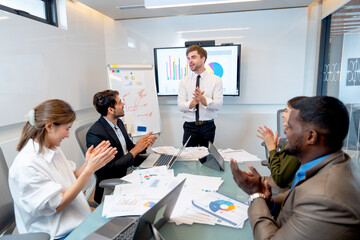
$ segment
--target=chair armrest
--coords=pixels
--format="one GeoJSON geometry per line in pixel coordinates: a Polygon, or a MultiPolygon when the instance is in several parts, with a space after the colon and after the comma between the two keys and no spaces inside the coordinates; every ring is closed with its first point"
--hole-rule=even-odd
{"type": "Polygon", "coordinates": [[[110,187],[114,187],[119,184],[125,183],[129,183],[126,181],[118,178],[114,178],[112,179],[108,179],[102,180],[99,185],[99,186],[103,188],[110,187]]]}
{"type": "Polygon", "coordinates": [[[99,205],[97,202],[88,200],[88,203],[91,208],[97,208],[99,205]]]}
{"type": "Polygon", "coordinates": [[[287,138],[281,138],[280,142],[278,146],[278,147],[280,150],[287,141],[287,138]]]}
{"type": "Polygon", "coordinates": [[[139,154],[135,157],[134,162],[134,167],[137,167],[151,154],[147,153],[143,153],[139,154]]]}
{"type": "MultiPolygon", "coordinates": [[[[269,152],[266,145],[265,141],[262,141],[261,144],[262,147],[263,145],[265,152],[265,156],[267,160],[269,158],[269,152]]],[[[264,165],[266,160],[263,160],[262,163],[263,166],[268,166],[268,163],[265,164],[267,165],[264,165]],[[264,161],[264,164],[263,163],[264,161]]]]}
{"type": "Polygon", "coordinates": [[[0,207],[1,218],[0,219],[0,235],[4,233],[5,234],[11,234],[13,231],[15,227],[15,217],[13,203],[7,203],[0,207]]]}
{"type": "Polygon", "coordinates": [[[0,236],[0,240],[48,240],[50,239],[50,235],[47,233],[41,232],[37,232],[39,233],[29,233],[25,234],[9,235],[3,235],[1,238],[0,236]]]}
{"type": "Polygon", "coordinates": [[[262,160],[261,163],[262,166],[267,166],[268,168],[269,164],[269,161],[267,160],[262,160]]]}
{"type": "Polygon", "coordinates": [[[105,188],[104,189],[103,195],[102,197],[102,201],[103,201],[105,196],[108,195],[109,195],[113,192],[116,185],[124,183],[128,183],[127,181],[119,179],[120,178],[115,178],[111,179],[107,179],[100,182],[99,187],[105,188]]]}

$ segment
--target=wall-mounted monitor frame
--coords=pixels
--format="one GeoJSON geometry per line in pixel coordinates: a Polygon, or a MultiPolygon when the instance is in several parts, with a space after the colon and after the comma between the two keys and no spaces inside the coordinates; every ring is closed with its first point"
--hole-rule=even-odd
{"type": "MultiPolygon", "coordinates": [[[[178,86],[181,79],[191,74],[191,71],[188,64],[186,54],[187,47],[171,47],[167,48],[154,48],[154,64],[157,93],[158,96],[178,96],[178,86]]],[[[207,71],[211,72],[221,77],[223,82],[223,92],[224,96],[240,96],[240,77],[241,55],[241,45],[220,45],[218,46],[214,46],[202,47],[207,51],[208,55],[205,64],[207,71]]]]}

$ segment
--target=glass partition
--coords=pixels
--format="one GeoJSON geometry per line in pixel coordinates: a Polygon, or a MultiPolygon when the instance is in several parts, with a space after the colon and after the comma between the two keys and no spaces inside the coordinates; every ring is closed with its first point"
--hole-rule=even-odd
{"type": "Polygon", "coordinates": [[[360,122],[360,0],[352,0],[323,20],[322,25],[322,38],[321,42],[319,72],[317,94],[337,97],[346,104],[349,112],[350,120],[350,126],[348,135],[344,142],[344,150],[359,162],[359,152],[360,148],[359,144],[360,122]]]}

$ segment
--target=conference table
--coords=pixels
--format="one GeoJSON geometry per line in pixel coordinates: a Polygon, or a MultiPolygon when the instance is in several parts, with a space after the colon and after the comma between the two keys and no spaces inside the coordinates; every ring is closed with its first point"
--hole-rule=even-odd
{"type": "MultiPolygon", "coordinates": [[[[169,222],[164,225],[159,231],[166,240],[173,240],[184,239],[188,240],[195,239],[214,240],[225,239],[253,239],[252,229],[247,219],[242,229],[237,229],[219,225],[211,226],[213,225],[198,224],[188,225],[184,224],[178,225],[169,222]]],[[[177,161],[173,166],[175,176],[179,173],[185,173],[209,176],[221,177],[224,181],[220,187],[218,192],[235,199],[247,203],[249,196],[240,189],[238,187],[233,179],[230,167],[229,162],[225,162],[225,171],[220,172],[203,166],[199,161],[177,161]]],[[[83,221],[65,240],[78,240],[83,239],[111,219],[100,216],[102,215],[103,204],[101,204],[83,221]]],[[[261,165],[260,161],[254,161],[252,162],[239,163],[239,168],[248,171],[248,164],[251,163],[259,172],[262,175],[268,176],[270,174],[269,169],[261,165]]]]}

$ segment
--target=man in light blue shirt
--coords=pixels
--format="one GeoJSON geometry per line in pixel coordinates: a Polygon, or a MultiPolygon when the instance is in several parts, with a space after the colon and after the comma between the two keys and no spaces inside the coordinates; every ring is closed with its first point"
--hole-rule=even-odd
{"type": "Polygon", "coordinates": [[[327,155],[323,156],[314,160],[303,165],[299,168],[295,175],[291,188],[293,188],[299,181],[304,179],[306,171],[319,163],[323,160],[330,155],[327,155]]]}
{"type": "Polygon", "coordinates": [[[293,185],[289,191],[272,197],[270,186],[265,180],[264,184],[258,172],[250,165],[251,172],[245,172],[239,169],[235,161],[231,160],[231,168],[234,179],[239,187],[245,192],[249,194],[250,205],[248,209],[249,220],[253,229],[254,239],[289,239],[293,240],[308,239],[360,239],[360,166],[345,153],[341,149],[349,127],[349,117],[346,108],[342,102],[335,98],[326,96],[319,96],[302,99],[293,105],[285,132],[288,142],[285,148],[287,153],[295,156],[299,159],[301,166],[296,175],[293,185]],[[270,211],[275,208],[280,211],[270,211]]]}

